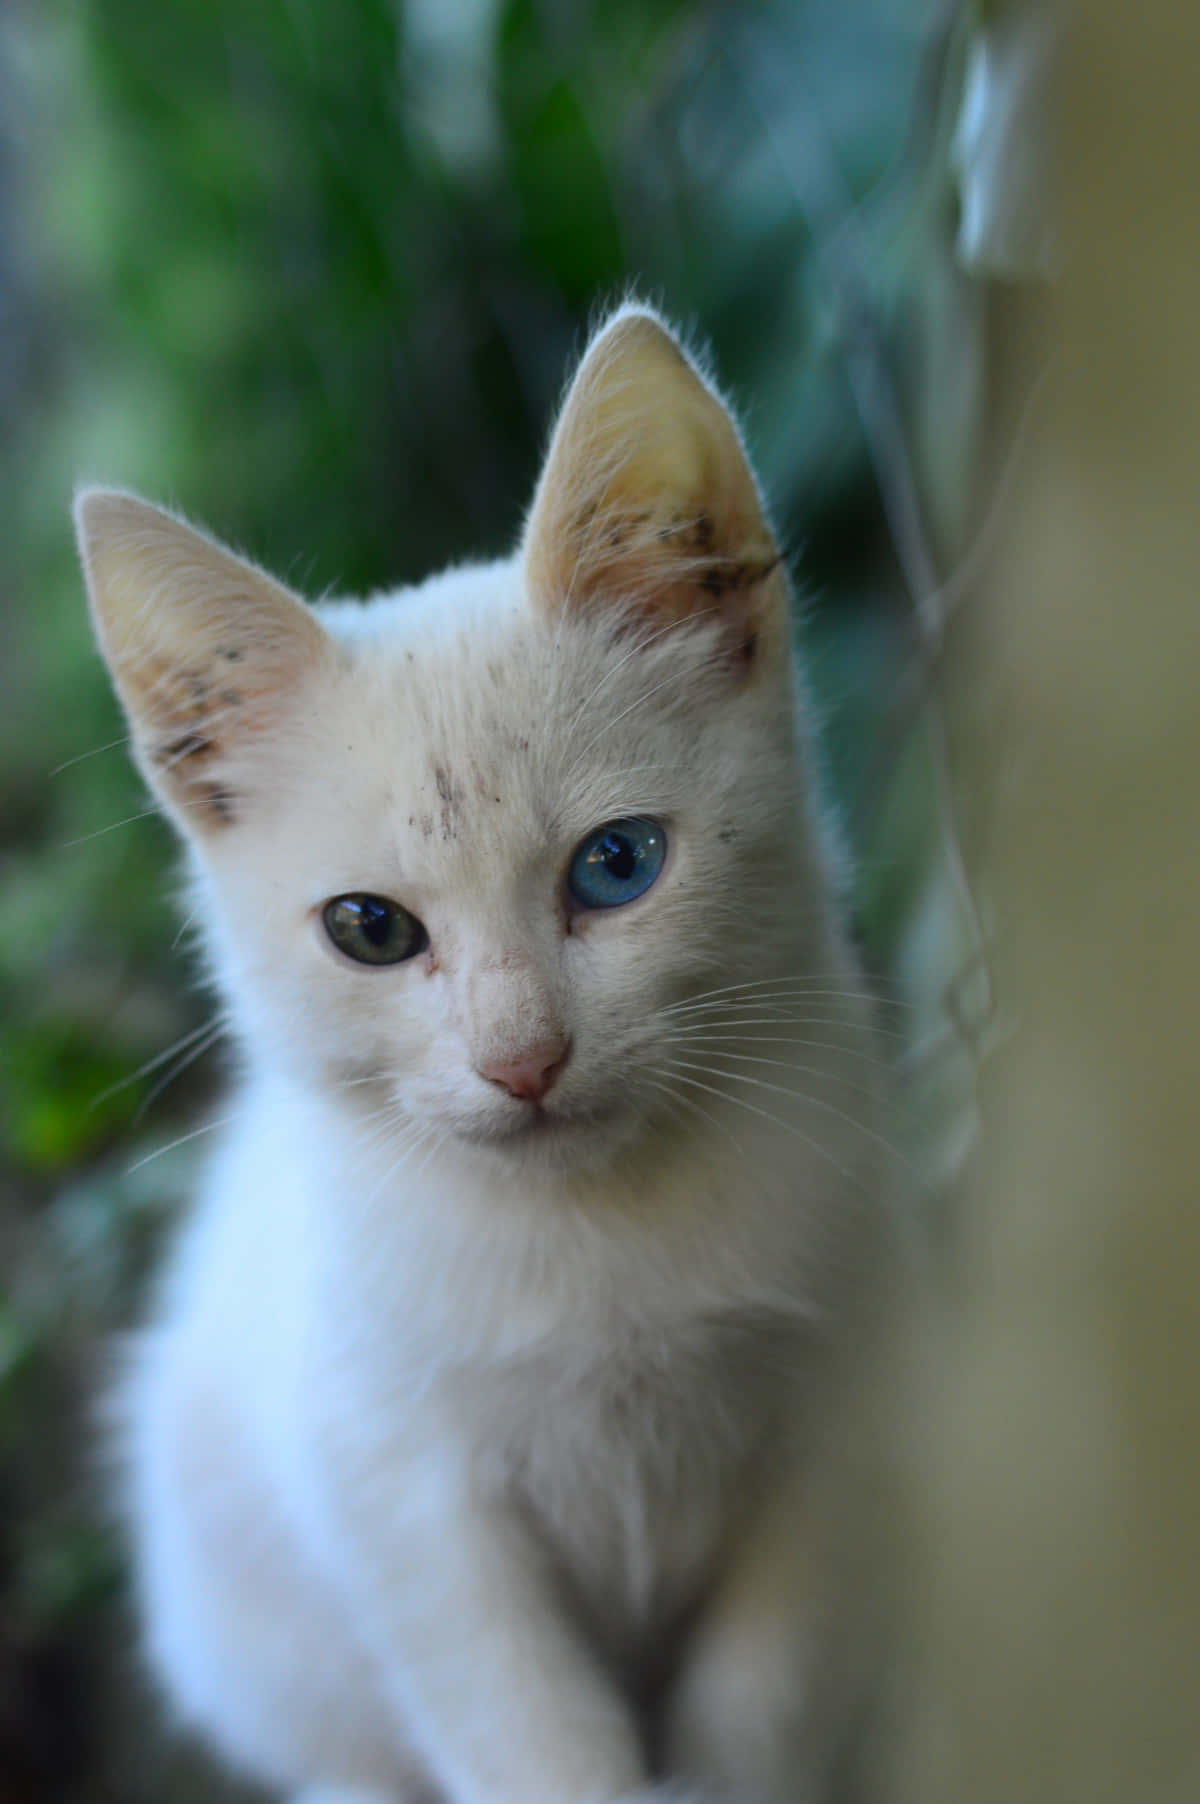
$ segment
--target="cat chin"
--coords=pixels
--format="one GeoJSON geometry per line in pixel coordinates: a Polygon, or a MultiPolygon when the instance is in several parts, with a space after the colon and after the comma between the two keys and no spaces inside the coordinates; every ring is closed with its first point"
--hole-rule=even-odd
{"type": "Polygon", "coordinates": [[[452,1138],[471,1150],[491,1154],[509,1164],[526,1160],[557,1168],[596,1169],[624,1153],[646,1125],[628,1106],[615,1102],[586,1110],[552,1110],[523,1105],[519,1113],[496,1120],[458,1124],[451,1129],[452,1138]]]}

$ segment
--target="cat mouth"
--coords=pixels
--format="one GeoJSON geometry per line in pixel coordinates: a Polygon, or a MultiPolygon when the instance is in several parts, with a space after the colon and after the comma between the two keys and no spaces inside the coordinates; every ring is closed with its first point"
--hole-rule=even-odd
{"type": "Polygon", "coordinates": [[[604,1125],[616,1111],[613,1105],[583,1110],[550,1109],[535,1103],[520,1103],[518,1112],[507,1118],[458,1130],[460,1136],[473,1144],[515,1149],[604,1125]]]}

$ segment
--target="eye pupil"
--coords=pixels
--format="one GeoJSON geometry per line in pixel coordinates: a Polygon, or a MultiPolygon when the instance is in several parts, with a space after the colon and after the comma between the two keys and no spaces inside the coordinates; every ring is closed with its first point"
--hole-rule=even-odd
{"type": "Polygon", "coordinates": [[[629,840],[619,834],[607,833],[598,848],[605,868],[612,877],[624,881],[633,875],[637,862],[637,853],[629,840]]]}
{"type": "Polygon", "coordinates": [[[372,945],[379,947],[387,943],[392,927],[394,913],[388,906],[375,898],[367,897],[360,902],[360,918],[363,934],[372,945]]]}

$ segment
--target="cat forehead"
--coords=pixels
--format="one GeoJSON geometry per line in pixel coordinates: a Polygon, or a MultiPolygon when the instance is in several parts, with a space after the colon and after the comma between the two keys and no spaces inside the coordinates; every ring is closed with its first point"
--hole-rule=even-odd
{"type": "Polygon", "coordinates": [[[715,686],[711,641],[703,629],[682,621],[658,628],[632,619],[616,631],[611,621],[567,618],[553,625],[530,614],[521,596],[519,573],[510,566],[489,566],[442,576],[420,590],[384,597],[352,609],[340,604],[323,616],[343,648],[342,704],[393,752],[409,775],[420,777],[423,768],[441,803],[458,807],[471,795],[495,801],[498,776],[543,789],[627,766],[630,747],[666,736],[689,740],[715,686]]]}
{"type": "Polygon", "coordinates": [[[342,649],[335,689],[319,698],[303,788],[306,841],[334,886],[383,882],[394,865],[397,879],[489,893],[525,864],[536,868],[549,844],[564,851],[588,830],[620,815],[676,809],[705,774],[698,754],[714,688],[712,645],[701,630],[632,624],[623,634],[584,618],[550,623],[529,614],[519,590],[519,573],[499,565],[442,576],[424,588],[359,604],[325,604],[320,616],[342,649]]]}

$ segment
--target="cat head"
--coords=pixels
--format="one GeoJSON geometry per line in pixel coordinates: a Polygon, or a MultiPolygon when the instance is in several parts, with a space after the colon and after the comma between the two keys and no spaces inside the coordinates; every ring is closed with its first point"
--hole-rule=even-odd
{"type": "Polygon", "coordinates": [[[822,897],[796,756],[786,577],[734,424],[718,396],[654,314],[626,307],[593,339],[567,392],[517,554],[495,565],[458,568],[394,596],[308,608],[268,575],[171,515],[126,494],[88,489],[76,505],[81,549],[98,637],[129,719],[140,768],[192,850],[211,959],[251,1059],[356,1108],[384,1101],[407,1132],[519,1158],[612,1158],[650,1125],[704,1111],[705,1098],[672,1078],[669,1055],[687,997],[787,969],[822,897]]]}

